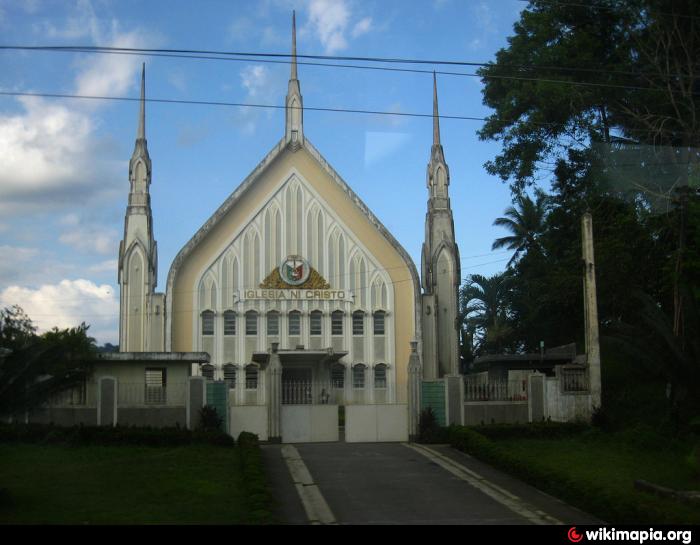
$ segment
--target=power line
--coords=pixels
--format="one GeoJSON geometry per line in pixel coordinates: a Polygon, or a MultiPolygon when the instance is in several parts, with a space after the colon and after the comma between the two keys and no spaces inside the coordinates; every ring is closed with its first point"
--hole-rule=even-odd
{"type": "MultiPolygon", "coordinates": [[[[82,53],[113,54],[183,58],[199,60],[214,60],[284,64],[290,64],[292,60],[273,60],[268,57],[290,57],[290,54],[272,53],[229,52],[198,50],[117,48],[98,46],[0,46],[0,50],[20,50],[82,53]]],[[[474,77],[482,79],[494,79],[550,83],[574,86],[598,87],[646,91],[668,92],[668,90],[645,86],[555,79],[521,75],[485,74],[371,66],[327,63],[299,62],[296,64],[333,68],[344,68],[411,73],[419,73],[466,77],[474,77]]],[[[615,71],[604,69],[546,66],[512,65],[499,65],[492,63],[481,63],[461,61],[435,61],[412,59],[389,59],[366,57],[349,57],[314,55],[296,55],[299,57],[335,60],[358,60],[368,62],[403,63],[412,64],[436,64],[515,68],[533,70],[557,70],[580,71],[613,75],[617,74],[637,77],[645,73],[615,71]]],[[[694,96],[700,96],[700,93],[690,93],[694,96]]]]}
{"type": "MultiPolygon", "coordinates": [[[[145,102],[172,104],[218,106],[227,107],[241,107],[265,109],[284,109],[288,106],[278,105],[230,102],[220,101],[205,101],[178,99],[145,98],[145,102]]],[[[434,118],[434,113],[424,113],[353,109],[302,106],[304,107],[289,106],[290,108],[307,111],[331,112],[352,114],[379,115],[422,118],[434,118]]],[[[123,97],[88,95],[81,95],[62,93],[46,93],[11,91],[0,91],[0,96],[18,96],[50,98],[98,100],[107,100],[129,102],[139,102],[141,98],[131,97],[123,97]]],[[[486,117],[463,116],[439,114],[440,119],[468,121],[489,121],[486,117]]],[[[545,127],[555,127],[561,124],[550,122],[538,122],[530,121],[533,125],[545,127]]],[[[641,129],[626,129],[625,132],[632,133],[647,134],[651,132],[641,129]]],[[[692,131],[671,131],[674,134],[696,134],[692,131]]]]}

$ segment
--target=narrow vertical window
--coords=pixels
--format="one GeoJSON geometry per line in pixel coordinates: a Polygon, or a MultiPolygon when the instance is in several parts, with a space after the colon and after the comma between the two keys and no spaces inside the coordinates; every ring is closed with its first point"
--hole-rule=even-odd
{"type": "Polygon", "coordinates": [[[345,380],[345,367],[340,364],[335,364],[332,368],[331,375],[332,388],[336,389],[343,389],[345,380]]]}
{"type": "Polygon", "coordinates": [[[297,336],[301,334],[301,315],[299,311],[291,311],[288,316],[288,334],[291,336],[297,336]]]}
{"type": "Polygon", "coordinates": [[[374,371],[374,389],[386,389],[386,372],[387,368],[386,364],[380,363],[375,366],[374,371]]]}
{"type": "Polygon", "coordinates": [[[245,369],[245,383],[246,389],[252,390],[258,388],[258,367],[252,364],[248,364],[245,369]]]}
{"type": "Polygon", "coordinates": [[[333,312],[331,316],[331,331],[332,335],[337,336],[343,335],[343,312],[338,310],[333,312]]]}
{"type": "Polygon", "coordinates": [[[214,369],[213,365],[209,364],[205,364],[201,366],[201,372],[202,376],[208,380],[213,380],[214,378],[214,369]]]}
{"type": "Polygon", "coordinates": [[[166,368],[147,368],[145,371],[145,402],[148,404],[162,404],[166,402],[166,368]]]}
{"type": "Polygon", "coordinates": [[[360,311],[355,311],[352,316],[352,323],[353,335],[364,335],[364,312],[360,311]]]}
{"type": "Polygon", "coordinates": [[[310,314],[310,334],[313,335],[318,336],[322,334],[322,311],[312,311],[310,314]]]}
{"type": "Polygon", "coordinates": [[[279,335],[279,313],[276,311],[270,311],[267,315],[267,335],[271,336],[275,336],[279,335]]]}
{"type": "Polygon", "coordinates": [[[236,335],[236,312],[229,310],[224,312],[224,336],[236,335]]]}
{"type": "Polygon", "coordinates": [[[358,364],[353,367],[353,388],[361,389],[365,387],[365,372],[366,366],[362,364],[358,364]]]}
{"type": "Polygon", "coordinates": [[[376,311],[373,316],[374,320],[373,319],[374,326],[373,330],[375,335],[385,335],[385,311],[376,311]]]}
{"type": "Polygon", "coordinates": [[[202,312],[201,316],[202,320],[202,335],[214,335],[214,311],[207,310],[202,312]]]}
{"type": "Polygon", "coordinates": [[[245,313],[246,321],[246,335],[252,336],[253,335],[257,335],[258,331],[258,315],[256,311],[249,311],[245,313]]]}
{"type": "Polygon", "coordinates": [[[223,369],[224,373],[224,380],[230,389],[235,389],[236,385],[236,366],[230,363],[225,365],[223,369]]]}

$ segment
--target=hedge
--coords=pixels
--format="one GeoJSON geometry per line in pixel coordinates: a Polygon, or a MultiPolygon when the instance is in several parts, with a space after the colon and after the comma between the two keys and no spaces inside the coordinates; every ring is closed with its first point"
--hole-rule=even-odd
{"type": "Polygon", "coordinates": [[[44,444],[61,444],[75,446],[118,446],[123,445],[157,447],[170,447],[197,444],[205,444],[226,447],[234,446],[234,439],[227,434],[217,431],[191,430],[178,427],[169,427],[163,428],[120,426],[109,427],[105,426],[86,426],[82,425],[67,427],[39,424],[0,424],[0,442],[14,442],[44,444]]]}
{"type": "Polygon", "coordinates": [[[249,512],[249,524],[269,524],[277,522],[271,511],[273,500],[267,482],[262,460],[262,456],[257,435],[244,431],[239,434],[237,441],[241,468],[242,480],[247,491],[249,512]]]}

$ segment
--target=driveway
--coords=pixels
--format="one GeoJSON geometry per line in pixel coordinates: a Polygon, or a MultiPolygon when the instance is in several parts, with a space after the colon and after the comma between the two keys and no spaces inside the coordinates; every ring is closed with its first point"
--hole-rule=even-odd
{"type": "Polygon", "coordinates": [[[263,450],[281,520],[294,524],[323,523],[352,524],[596,524],[600,521],[570,506],[447,446],[430,446],[396,443],[317,443],[290,445],[265,445],[263,450]]]}

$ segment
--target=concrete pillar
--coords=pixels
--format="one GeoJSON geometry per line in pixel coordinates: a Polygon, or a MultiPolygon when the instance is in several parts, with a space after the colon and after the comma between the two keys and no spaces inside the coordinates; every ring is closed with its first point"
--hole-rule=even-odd
{"type": "Polygon", "coordinates": [[[582,253],[584,268],[584,302],[585,324],[585,345],[590,385],[591,399],[593,408],[601,407],[601,369],[599,331],[596,288],[592,216],[587,211],[582,218],[582,253]]]}
{"type": "Polygon", "coordinates": [[[414,340],[410,342],[411,350],[408,365],[408,411],[409,439],[413,440],[418,436],[419,430],[419,421],[421,406],[421,387],[423,371],[420,357],[418,353],[418,342],[414,340]]]}
{"type": "Polygon", "coordinates": [[[267,373],[267,395],[268,417],[268,433],[269,441],[274,442],[281,442],[281,386],[282,368],[278,349],[279,343],[272,343],[269,353],[269,361],[267,373]]]}
{"type": "Polygon", "coordinates": [[[545,375],[538,373],[528,375],[528,422],[540,422],[544,420],[546,416],[545,403],[546,403],[545,380],[545,375]]]}
{"type": "Polygon", "coordinates": [[[464,383],[462,375],[445,375],[446,403],[446,425],[463,425],[464,393],[464,383]]]}
{"type": "Polygon", "coordinates": [[[186,411],[186,420],[188,429],[194,429],[198,427],[199,423],[199,413],[201,409],[206,403],[206,379],[201,376],[192,376],[188,378],[187,388],[186,411]]]}
{"type": "Polygon", "coordinates": [[[117,403],[117,378],[104,376],[98,379],[97,398],[97,426],[115,426],[118,420],[117,403]]]}

